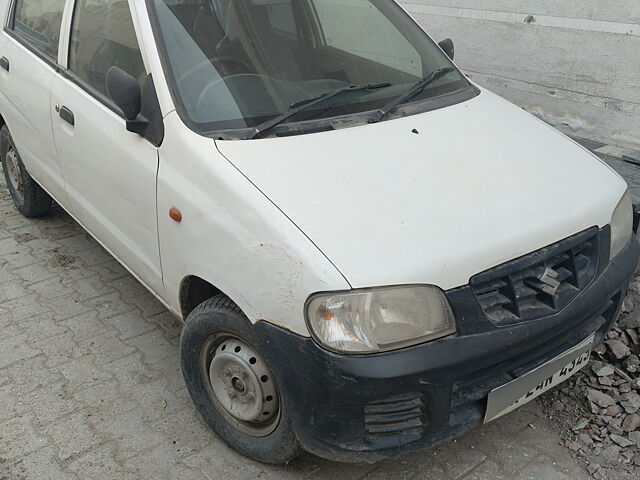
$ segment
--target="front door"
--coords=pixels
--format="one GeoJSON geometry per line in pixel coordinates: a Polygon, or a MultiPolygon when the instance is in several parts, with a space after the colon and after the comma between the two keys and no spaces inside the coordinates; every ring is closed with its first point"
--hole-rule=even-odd
{"type": "Polygon", "coordinates": [[[66,182],[66,189],[71,213],[131,271],[158,294],[163,295],[157,228],[156,197],[156,177],[158,166],[158,152],[156,147],[143,137],[126,131],[125,118],[108,96],[106,88],[106,75],[111,66],[118,66],[142,82],[147,74],[134,29],[129,3],[125,0],[76,0],[71,23],[67,67],[61,71],[53,86],[52,97],[52,121],[55,141],[66,182]]]}

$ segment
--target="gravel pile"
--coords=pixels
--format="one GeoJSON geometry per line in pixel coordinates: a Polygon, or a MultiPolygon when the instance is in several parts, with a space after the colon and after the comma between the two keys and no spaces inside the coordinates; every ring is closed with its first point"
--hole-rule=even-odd
{"type": "Polygon", "coordinates": [[[624,301],[621,314],[616,327],[609,332],[603,344],[597,347],[592,354],[590,364],[579,373],[559,388],[542,397],[542,403],[546,412],[561,427],[565,446],[588,463],[588,472],[596,479],[609,479],[617,472],[631,474],[631,478],[640,478],[640,274],[634,280],[624,301]]]}

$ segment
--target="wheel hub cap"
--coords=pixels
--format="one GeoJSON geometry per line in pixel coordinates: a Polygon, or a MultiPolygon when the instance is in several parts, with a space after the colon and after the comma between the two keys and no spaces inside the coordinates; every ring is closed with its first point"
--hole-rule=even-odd
{"type": "Polygon", "coordinates": [[[213,392],[224,409],[236,419],[245,422],[260,423],[267,422],[277,415],[279,408],[277,390],[270,371],[262,358],[254,349],[244,342],[238,339],[230,339],[222,342],[217,348],[209,367],[209,380],[213,392]]]}
{"type": "Polygon", "coordinates": [[[19,161],[16,153],[14,148],[10,148],[6,155],[6,162],[8,178],[14,191],[16,195],[21,202],[24,198],[24,188],[20,172],[19,161]]]}

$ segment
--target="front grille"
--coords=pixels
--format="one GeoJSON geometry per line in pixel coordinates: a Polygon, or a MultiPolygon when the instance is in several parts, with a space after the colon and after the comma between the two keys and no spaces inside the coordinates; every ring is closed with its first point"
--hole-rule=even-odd
{"type": "Polygon", "coordinates": [[[365,431],[368,436],[411,434],[421,437],[428,422],[426,417],[424,400],[422,395],[418,393],[407,393],[381,399],[365,405],[365,431]]]}
{"type": "Polygon", "coordinates": [[[526,256],[491,269],[472,278],[470,284],[483,311],[489,320],[496,325],[506,325],[548,316],[561,310],[569,304],[596,276],[599,253],[599,230],[595,227],[526,256]]]}

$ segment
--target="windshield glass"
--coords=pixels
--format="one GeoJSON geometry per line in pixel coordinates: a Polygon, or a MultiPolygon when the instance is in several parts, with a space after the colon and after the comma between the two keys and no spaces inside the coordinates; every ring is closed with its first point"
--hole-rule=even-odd
{"type": "MultiPolygon", "coordinates": [[[[353,90],[319,103],[287,120],[291,122],[359,113],[379,108],[395,97],[403,94],[429,73],[453,65],[415,22],[393,0],[152,0],[173,89],[183,115],[196,130],[207,131],[254,127],[289,110],[295,105],[348,85],[375,84],[391,84],[384,88],[353,90]]],[[[462,74],[455,70],[434,82],[412,100],[414,102],[469,86],[462,74]]]]}

